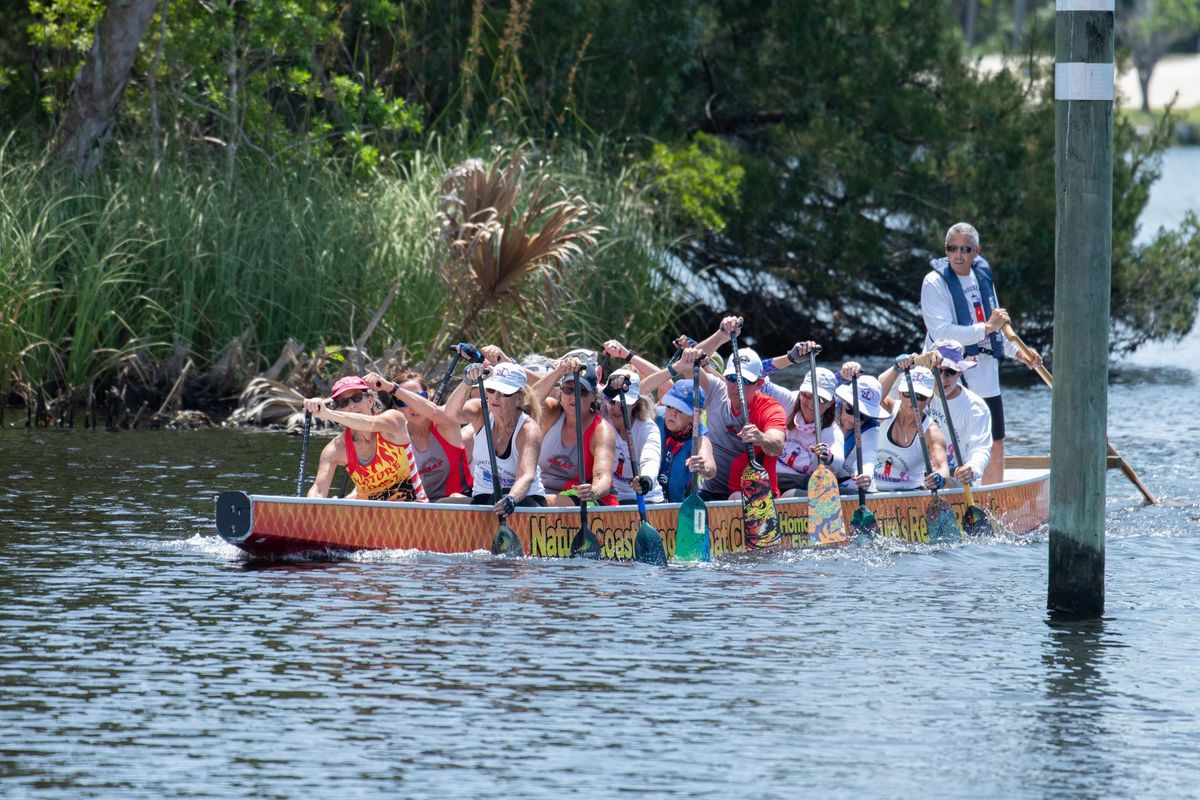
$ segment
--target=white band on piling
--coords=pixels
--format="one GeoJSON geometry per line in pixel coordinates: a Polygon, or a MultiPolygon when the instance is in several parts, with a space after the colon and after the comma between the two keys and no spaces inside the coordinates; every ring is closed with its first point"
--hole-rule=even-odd
{"type": "Polygon", "coordinates": [[[1056,12],[1084,11],[1115,12],[1115,0],[1056,0],[1056,12]]]}
{"type": "Polygon", "coordinates": [[[1093,63],[1069,62],[1055,64],[1055,100],[1075,101],[1079,100],[1114,101],[1114,65],[1110,63],[1093,63]]]}

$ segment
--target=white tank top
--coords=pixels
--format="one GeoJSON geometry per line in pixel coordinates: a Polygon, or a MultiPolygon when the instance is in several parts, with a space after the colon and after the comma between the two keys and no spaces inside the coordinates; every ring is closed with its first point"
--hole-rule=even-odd
{"type": "MultiPolygon", "coordinates": [[[[528,415],[521,412],[509,443],[495,442],[497,453],[497,468],[499,472],[502,490],[509,490],[515,484],[519,462],[519,455],[516,444],[520,430],[529,419],[528,415]],[[500,453],[506,450],[508,455],[501,457],[500,453]]],[[[474,436],[471,464],[475,496],[491,496],[493,492],[490,459],[487,447],[486,434],[482,430],[474,436]]],[[[540,469],[536,468],[532,484],[527,492],[527,496],[544,496],[546,491],[542,481],[540,469]]],[[[492,421],[494,433],[495,420],[492,421]]]]}
{"type": "MultiPolygon", "coordinates": [[[[897,416],[893,416],[881,423],[874,473],[874,479],[877,490],[882,492],[922,488],[925,472],[924,459],[919,441],[917,437],[905,448],[892,441],[891,431],[897,416]]],[[[928,428],[929,424],[927,420],[924,427],[928,428]]]]}

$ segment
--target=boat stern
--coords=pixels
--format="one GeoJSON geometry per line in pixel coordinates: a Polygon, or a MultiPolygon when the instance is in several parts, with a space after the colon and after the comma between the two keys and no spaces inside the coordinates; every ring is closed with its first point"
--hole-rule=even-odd
{"type": "Polygon", "coordinates": [[[215,500],[216,512],[216,525],[219,535],[229,543],[237,545],[245,541],[252,530],[251,500],[246,493],[239,491],[226,491],[218,494],[215,500]]]}

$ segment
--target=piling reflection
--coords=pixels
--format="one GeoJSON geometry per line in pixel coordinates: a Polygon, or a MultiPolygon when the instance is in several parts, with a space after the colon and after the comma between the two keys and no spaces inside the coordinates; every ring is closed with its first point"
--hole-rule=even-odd
{"type": "Polygon", "coordinates": [[[1108,714],[1111,688],[1105,671],[1113,665],[1117,649],[1124,647],[1103,618],[1080,618],[1050,613],[1046,620],[1047,634],[1042,658],[1044,701],[1037,716],[1040,730],[1038,738],[1048,751],[1044,764],[1043,788],[1052,791],[1076,791],[1085,783],[1089,796],[1107,796],[1115,778],[1111,762],[1106,757],[1106,742],[1111,741],[1113,721],[1108,714]]]}

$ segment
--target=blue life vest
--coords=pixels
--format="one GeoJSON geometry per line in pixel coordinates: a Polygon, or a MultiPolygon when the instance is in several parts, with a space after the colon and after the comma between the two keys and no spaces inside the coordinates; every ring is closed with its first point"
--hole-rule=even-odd
{"type": "MultiPolygon", "coordinates": [[[[688,484],[691,474],[687,469],[686,462],[691,455],[692,441],[690,437],[684,441],[674,454],[668,448],[668,433],[665,426],[664,414],[665,408],[659,407],[656,420],[662,443],[662,455],[658,480],[664,491],[667,502],[681,502],[688,494],[688,484]]],[[[706,433],[703,423],[700,424],[700,436],[706,433]]]]}
{"type": "MultiPolygon", "coordinates": [[[[952,272],[947,256],[930,261],[931,268],[942,277],[951,295],[958,324],[968,326],[977,322],[972,313],[958,276],[952,272]]],[[[989,318],[993,310],[991,299],[994,295],[994,286],[990,266],[981,256],[977,256],[972,261],[971,268],[979,287],[985,319],[989,318]]],[[[997,360],[1005,358],[1003,342],[998,331],[988,335],[991,353],[997,360]]],[[[981,352],[978,344],[971,344],[964,347],[966,355],[977,355],[981,352]]]]}

